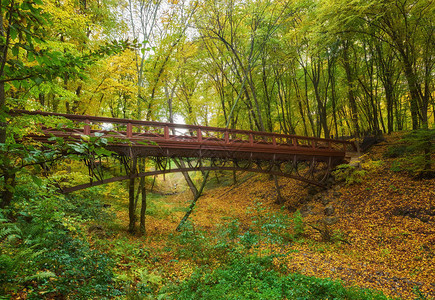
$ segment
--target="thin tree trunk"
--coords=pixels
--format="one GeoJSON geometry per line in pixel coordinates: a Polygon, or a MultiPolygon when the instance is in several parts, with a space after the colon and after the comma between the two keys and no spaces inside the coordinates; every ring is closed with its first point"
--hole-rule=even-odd
{"type": "Polygon", "coordinates": [[[278,176],[274,175],[273,176],[277,193],[277,198],[275,202],[277,204],[283,204],[285,201],[281,193],[281,189],[279,185],[278,178],[278,176]]]}
{"type": "Polygon", "coordinates": [[[210,171],[208,170],[205,175],[203,179],[203,181],[200,188],[192,201],[191,205],[189,206],[188,210],[180,222],[176,229],[176,231],[180,231],[183,226],[186,222],[189,217],[193,211],[194,207],[195,207],[196,203],[202,194],[202,192],[205,186],[210,171]]]}
{"type": "Polygon", "coordinates": [[[345,42],[343,50],[343,64],[346,74],[347,81],[348,85],[348,95],[351,111],[351,117],[354,128],[354,133],[357,138],[361,137],[360,136],[360,131],[359,127],[358,118],[357,106],[355,97],[354,93],[354,89],[353,76],[350,64],[348,50],[348,46],[345,42]]]}
{"type": "MultiPolygon", "coordinates": [[[[187,172],[182,172],[183,175],[194,197],[198,194],[198,190],[187,172]]],[[[173,160],[177,167],[181,169],[186,167],[184,162],[183,160],[174,158],[173,160]]]]}
{"type": "Polygon", "coordinates": [[[146,229],[145,225],[146,217],[147,204],[146,195],[146,190],[145,181],[144,184],[143,183],[141,191],[142,197],[141,197],[142,199],[140,217],[140,233],[145,235],[146,233],[146,229]]]}
{"type": "MultiPolygon", "coordinates": [[[[129,227],[128,231],[131,233],[134,233],[135,229],[136,216],[135,215],[135,179],[136,178],[132,177],[129,180],[128,188],[129,194],[129,227]]],[[[131,157],[132,162],[132,166],[130,170],[130,176],[132,176],[136,173],[137,157],[132,156],[134,157],[131,157]]]]}

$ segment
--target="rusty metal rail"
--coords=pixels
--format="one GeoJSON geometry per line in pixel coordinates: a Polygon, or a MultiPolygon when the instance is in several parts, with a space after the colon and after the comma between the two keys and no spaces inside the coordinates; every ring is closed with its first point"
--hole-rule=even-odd
{"type": "Polygon", "coordinates": [[[287,177],[316,185],[323,186],[333,167],[343,161],[347,151],[355,151],[356,147],[354,143],[347,141],[242,130],[227,129],[223,128],[122,119],[53,113],[34,111],[15,110],[9,113],[14,116],[21,115],[36,115],[62,117],[69,120],[73,123],[56,129],[39,123],[40,132],[29,135],[32,139],[47,143],[53,142],[50,137],[54,136],[78,142],[83,141],[83,136],[113,137],[106,147],[117,154],[117,158],[125,168],[125,175],[102,174],[101,165],[95,164],[92,158],[83,158],[89,170],[90,182],[72,187],[61,187],[63,192],[71,192],[102,184],[134,178],[176,172],[188,172],[198,170],[228,170],[254,172],[287,177]],[[130,168],[131,164],[138,157],[148,157],[155,160],[155,171],[144,172],[130,168]],[[171,169],[171,164],[167,162],[173,158],[183,159],[186,165],[175,169],[171,169]]]}
{"type": "Polygon", "coordinates": [[[42,128],[43,135],[34,135],[33,138],[45,141],[52,135],[67,138],[79,138],[83,135],[93,136],[97,133],[116,138],[120,142],[110,144],[111,150],[121,154],[129,155],[132,148],[136,156],[192,157],[253,159],[278,160],[288,160],[289,156],[298,155],[299,159],[303,158],[307,159],[314,156],[318,159],[326,159],[332,157],[336,159],[344,159],[346,151],[355,151],[355,144],[348,141],[271,133],[191,125],[154,122],[125,119],[53,113],[35,111],[15,110],[10,113],[16,115],[38,115],[63,117],[74,122],[74,128],[42,128]],[[128,147],[123,141],[130,141],[128,147]],[[146,146],[142,142],[150,142],[146,146]]]}

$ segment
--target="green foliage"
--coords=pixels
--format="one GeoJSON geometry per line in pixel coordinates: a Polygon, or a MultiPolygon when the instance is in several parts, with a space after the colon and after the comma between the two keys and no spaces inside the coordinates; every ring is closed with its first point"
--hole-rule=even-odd
{"type": "Polygon", "coordinates": [[[1,57],[4,64],[0,71],[0,78],[5,81],[5,90],[7,91],[12,87],[19,89],[23,88],[28,89],[45,81],[53,81],[57,78],[67,76],[71,78],[83,77],[83,69],[105,56],[119,53],[133,45],[127,41],[116,41],[103,45],[97,49],[79,54],[67,47],[55,49],[47,46],[48,31],[53,24],[52,17],[44,8],[44,1],[40,0],[34,1],[26,0],[18,2],[7,0],[2,0],[2,16],[3,24],[6,34],[0,36],[0,44],[9,47],[9,51],[1,51],[1,57]]]}
{"type": "Polygon", "coordinates": [[[302,237],[305,231],[305,223],[303,219],[302,215],[298,209],[294,214],[293,217],[293,232],[294,238],[297,238],[302,237]]]}
{"type": "Polygon", "coordinates": [[[356,184],[362,182],[363,178],[367,173],[367,171],[363,170],[359,170],[358,168],[351,166],[347,164],[344,164],[337,166],[335,170],[332,173],[336,181],[341,182],[345,182],[347,186],[348,185],[356,184]]]}
{"type": "Polygon", "coordinates": [[[254,255],[235,259],[228,264],[211,271],[204,268],[200,268],[194,272],[190,278],[182,283],[179,287],[174,287],[170,294],[172,299],[314,299],[386,299],[388,298],[378,293],[356,288],[346,288],[339,282],[326,279],[319,279],[298,274],[282,275],[273,264],[273,256],[259,257],[254,255]]]}
{"type": "Polygon", "coordinates": [[[416,175],[422,177],[429,177],[435,175],[435,173],[432,169],[433,163],[432,155],[435,151],[435,129],[430,130],[426,129],[422,129],[418,130],[415,130],[406,135],[403,140],[407,145],[408,151],[413,155],[408,155],[406,160],[407,162],[406,170],[413,175],[416,175]]]}
{"type": "Polygon", "coordinates": [[[433,167],[434,162],[432,156],[435,151],[435,130],[422,129],[420,130],[415,130],[405,135],[403,139],[400,140],[400,144],[389,147],[383,156],[390,158],[399,158],[398,161],[393,162],[392,171],[404,171],[416,177],[433,177],[435,174],[433,167]]]}
{"type": "MultiPolygon", "coordinates": [[[[252,214],[252,229],[253,233],[257,234],[259,241],[270,243],[278,243],[280,244],[291,240],[289,229],[291,228],[291,221],[288,216],[284,212],[284,206],[280,212],[268,212],[266,207],[261,203],[257,202],[254,207],[248,210],[248,213],[252,214]]],[[[251,236],[248,240],[253,239],[251,236]]]]}
{"type": "Polygon", "coordinates": [[[105,255],[91,248],[85,240],[81,231],[80,222],[92,215],[84,210],[76,210],[73,203],[66,204],[69,199],[57,194],[43,181],[41,186],[37,186],[31,181],[26,184],[21,184],[16,188],[14,202],[6,213],[15,219],[16,223],[6,222],[6,218],[1,218],[0,231],[3,237],[0,241],[1,246],[0,255],[0,274],[2,274],[0,281],[4,293],[8,293],[21,288],[27,287],[29,299],[43,297],[54,298],[67,295],[76,298],[91,298],[97,296],[103,296],[108,297],[120,294],[113,282],[113,261],[105,255]]]}
{"type": "Polygon", "coordinates": [[[180,234],[174,235],[172,240],[169,242],[168,246],[175,249],[178,257],[186,259],[191,259],[199,264],[206,264],[211,263],[215,260],[225,261],[227,259],[227,255],[231,249],[230,244],[227,244],[227,235],[225,234],[211,236],[210,234],[205,231],[195,228],[191,222],[186,222],[180,234]]]}
{"type": "Polygon", "coordinates": [[[402,171],[401,164],[400,162],[396,161],[395,160],[392,164],[390,169],[392,169],[390,170],[394,172],[398,172],[402,171]]]}
{"type": "Polygon", "coordinates": [[[389,147],[388,147],[386,151],[383,154],[384,157],[389,158],[396,158],[401,157],[410,153],[410,149],[405,145],[394,145],[389,147]]]}

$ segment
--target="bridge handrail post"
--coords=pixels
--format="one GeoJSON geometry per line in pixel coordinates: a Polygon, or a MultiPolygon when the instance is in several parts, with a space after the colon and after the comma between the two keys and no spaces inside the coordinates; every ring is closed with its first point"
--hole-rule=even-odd
{"type": "Polygon", "coordinates": [[[202,142],[202,132],[200,128],[198,128],[197,131],[197,136],[198,142],[202,142]]]}
{"type": "Polygon", "coordinates": [[[316,148],[316,140],[314,139],[312,139],[312,147],[313,149],[316,148]]]}
{"type": "Polygon", "coordinates": [[[88,119],[85,120],[84,131],[84,135],[86,135],[90,136],[91,131],[90,124],[90,120],[88,119]]]}
{"type": "Polygon", "coordinates": [[[168,140],[170,136],[169,135],[169,129],[168,125],[165,125],[164,128],[164,139],[168,140]]]}
{"type": "Polygon", "coordinates": [[[227,129],[224,133],[225,144],[229,144],[229,133],[227,129]]]}
{"type": "Polygon", "coordinates": [[[253,134],[251,133],[249,133],[249,144],[250,146],[254,146],[253,138],[253,134]]]}
{"type": "Polygon", "coordinates": [[[272,138],[273,146],[276,147],[277,145],[276,141],[276,137],[274,136],[272,136],[272,138]]]}
{"type": "Polygon", "coordinates": [[[131,138],[133,135],[132,129],[132,125],[129,121],[127,124],[127,131],[126,135],[127,133],[127,138],[131,138]]]}

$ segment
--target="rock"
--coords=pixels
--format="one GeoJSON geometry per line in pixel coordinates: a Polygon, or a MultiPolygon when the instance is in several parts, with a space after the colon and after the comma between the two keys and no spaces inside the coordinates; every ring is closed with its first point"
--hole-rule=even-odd
{"type": "Polygon", "coordinates": [[[327,225],[333,225],[337,223],[338,222],[338,218],[336,217],[326,217],[322,219],[322,222],[327,225]]]}
{"type": "Polygon", "coordinates": [[[315,195],[321,191],[322,190],[318,187],[312,185],[308,187],[308,194],[311,195],[315,195]]]}
{"type": "Polygon", "coordinates": [[[425,223],[428,223],[430,219],[428,216],[422,216],[421,218],[420,216],[420,220],[425,223]]]}
{"type": "Polygon", "coordinates": [[[100,238],[105,238],[107,237],[105,231],[103,227],[99,225],[92,225],[88,228],[88,232],[94,234],[100,238]]]}
{"type": "Polygon", "coordinates": [[[325,183],[327,186],[331,186],[335,184],[335,181],[333,176],[329,176],[326,181],[325,183]]]}
{"type": "Polygon", "coordinates": [[[99,225],[92,225],[88,228],[88,232],[98,231],[99,230],[103,230],[103,227],[99,225]]]}
{"type": "Polygon", "coordinates": [[[331,216],[335,214],[335,209],[332,205],[328,205],[330,206],[325,207],[324,212],[325,215],[327,216],[331,216]]]}
{"type": "Polygon", "coordinates": [[[302,216],[302,217],[306,217],[307,215],[312,214],[312,209],[314,208],[310,205],[304,205],[300,210],[300,212],[302,216]]]}
{"type": "Polygon", "coordinates": [[[330,201],[330,199],[326,197],[322,199],[322,204],[326,206],[330,201]]]}

